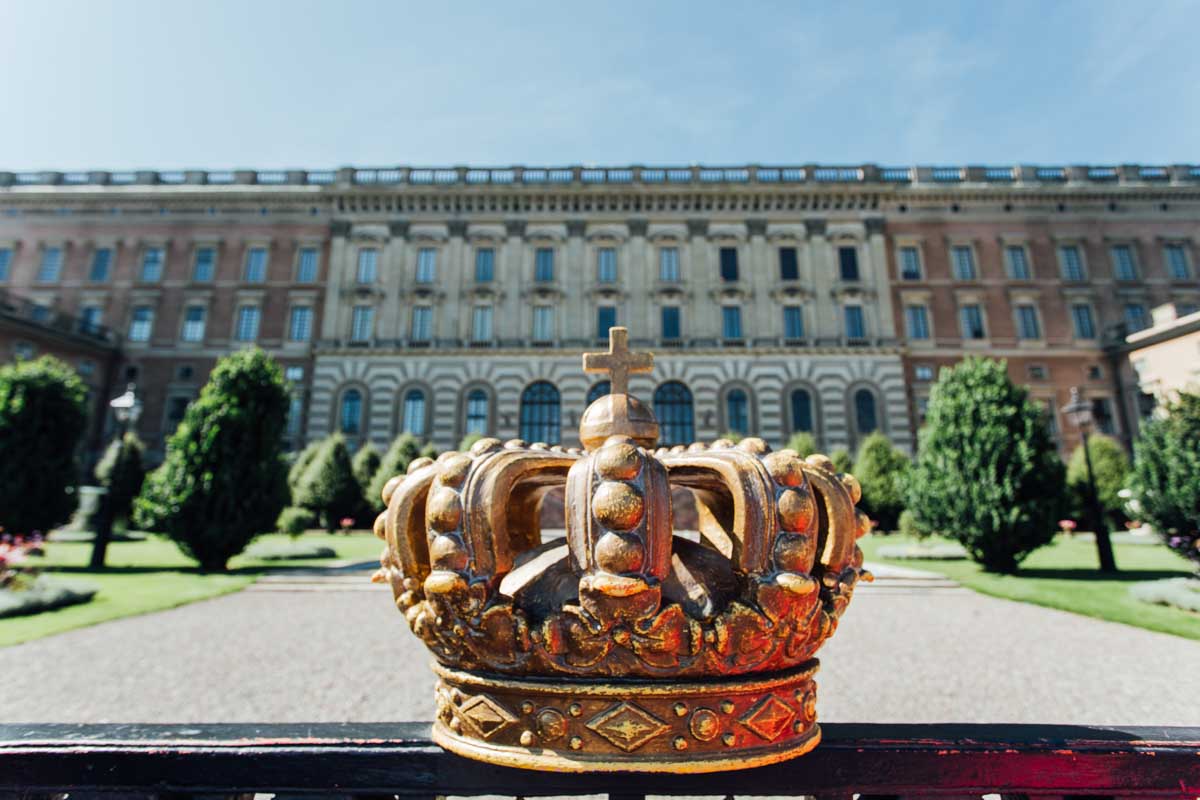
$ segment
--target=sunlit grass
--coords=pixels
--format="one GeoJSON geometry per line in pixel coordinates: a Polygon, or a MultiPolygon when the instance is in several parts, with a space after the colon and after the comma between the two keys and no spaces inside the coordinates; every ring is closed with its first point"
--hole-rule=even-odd
{"type": "MultiPolygon", "coordinates": [[[[109,545],[105,570],[92,570],[87,566],[91,551],[91,543],[47,542],[45,556],[30,559],[30,565],[57,579],[91,584],[99,589],[92,602],[33,615],[0,619],[0,646],[6,646],[110,620],[169,608],[233,592],[248,586],[262,574],[274,571],[325,567],[340,561],[365,561],[377,558],[383,545],[369,532],[356,532],[349,535],[305,534],[301,541],[332,547],[337,554],[337,558],[267,561],[240,556],[231,560],[229,571],[224,573],[202,573],[168,539],[152,536],[143,541],[115,542],[109,545]]],[[[258,538],[256,542],[288,542],[290,537],[274,534],[258,538]]]]}
{"type": "Polygon", "coordinates": [[[868,560],[939,573],[983,594],[1040,605],[1189,638],[1200,640],[1200,614],[1142,602],[1132,597],[1128,590],[1132,583],[1194,574],[1192,564],[1162,546],[1151,544],[1114,544],[1119,573],[1108,575],[1099,571],[1095,543],[1086,539],[1057,536],[1053,543],[1032,553],[1022,564],[1016,576],[986,573],[972,561],[906,560],[879,558],[875,554],[881,545],[912,543],[913,539],[898,535],[878,536],[864,537],[860,543],[868,560]]]}

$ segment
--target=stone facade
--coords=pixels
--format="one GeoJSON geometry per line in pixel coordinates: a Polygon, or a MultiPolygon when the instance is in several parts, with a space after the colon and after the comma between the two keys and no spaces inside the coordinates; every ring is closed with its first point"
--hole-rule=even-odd
{"type": "MultiPolygon", "coordinates": [[[[610,324],[629,326],[632,346],[657,352],[655,373],[633,379],[634,391],[672,417],[672,434],[711,438],[727,431],[756,432],[778,445],[797,429],[810,429],[824,450],[855,446],[867,430],[879,429],[910,450],[935,371],[970,354],[1000,356],[1050,411],[1065,402],[1069,386],[1081,385],[1113,432],[1127,440],[1136,429],[1140,396],[1118,344],[1130,328],[1149,323],[1149,307],[1170,301],[1184,312],[1200,304],[1194,240],[1200,223],[1200,167],[941,168],[807,167],[342,169],[335,172],[0,173],[0,288],[39,307],[111,328],[120,339],[114,386],[135,378],[147,402],[140,433],[158,448],[219,355],[255,343],[281,359],[295,383],[292,444],[337,431],[382,445],[406,428],[449,448],[468,432],[571,442],[593,380],[580,372],[580,353],[597,348],[610,324]]],[[[27,335],[20,351],[53,349],[27,335]]],[[[1064,448],[1074,443],[1074,431],[1059,431],[1064,448]]]]}

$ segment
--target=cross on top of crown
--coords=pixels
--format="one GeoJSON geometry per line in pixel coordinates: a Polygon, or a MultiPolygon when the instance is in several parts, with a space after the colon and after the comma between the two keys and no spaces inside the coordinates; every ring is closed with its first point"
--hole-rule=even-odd
{"type": "Polygon", "coordinates": [[[610,327],[609,332],[609,350],[604,353],[584,353],[583,358],[583,368],[585,373],[597,373],[608,372],[610,376],[610,394],[619,395],[628,393],[628,378],[630,374],[651,372],[653,367],[653,355],[648,352],[634,352],[629,350],[627,344],[628,330],[624,327],[610,327]]]}

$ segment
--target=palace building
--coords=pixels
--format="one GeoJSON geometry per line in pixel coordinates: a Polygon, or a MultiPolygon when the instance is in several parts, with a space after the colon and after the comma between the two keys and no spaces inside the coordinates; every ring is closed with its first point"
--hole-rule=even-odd
{"type": "Polygon", "coordinates": [[[293,447],[334,431],[382,446],[405,430],[449,449],[469,433],[573,445],[580,411],[608,387],[580,372],[580,354],[605,342],[611,325],[629,327],[631,348],[656,352],[653,373],[631,377],[632,391],[653,406],[667,444],[751,432],[779,445],[795,431],[811,431],[823,451],[853,447],[876,429],[911,451],[937,369],[973,354],[1006,358],[1013,378],[1030,386],[1066,448],[1074,445],[1075,431],[1060,430],[1058,409],[1076,384],[1093,400],[1100,428],[1128,441],[1147,405],[1121,346],[1125,335],[1151,325],[1150,308],[1171,303],[1182,317],[1200,308],[1195,246],[1200,229],[1200,167],[805,167],[346,168],[335,171],[0,173],[0,352],[6,360],[48,351],[66,356],[90,379],[97,411],[95,446],[102,440],[104,402],[127,381],[135,381],[146,402],[140,433],[157,450],[198,391],[216,358],[236,347],[259,345],[280,359],[294,388],[289,431],[293,447]]]}

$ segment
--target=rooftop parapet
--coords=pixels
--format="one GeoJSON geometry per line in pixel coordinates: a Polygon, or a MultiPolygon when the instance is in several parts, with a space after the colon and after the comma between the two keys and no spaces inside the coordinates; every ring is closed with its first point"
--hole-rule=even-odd
{"type": "Polygon", "coordinates": [[[53,186],[250,185],[282,186],[409,186],[432,187],[467,186],[558,186],[699,185],[895,185],[906,186],[989,185],[1029,186],[1048,185],[1167,185],[1200,184],[1200,165],[1100,165],[930,166],[828,165],[809,164],[788,166],[639,166],[600,167],[586,166],[537,167],[518,166],[500,167],[345,167],[334,170],[274,170],[58,171],[0,172],[0,187],[53,186]]]}

